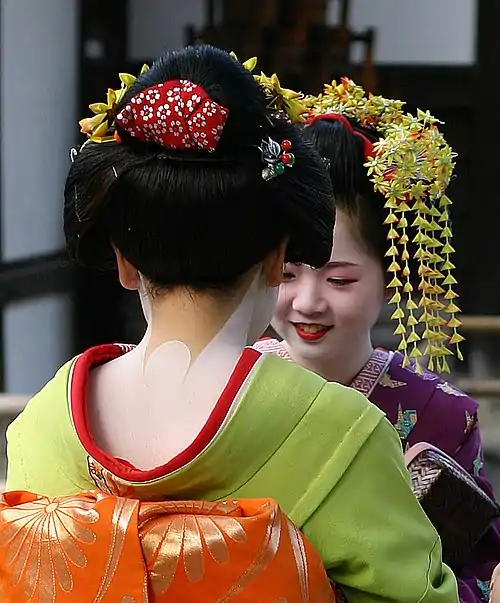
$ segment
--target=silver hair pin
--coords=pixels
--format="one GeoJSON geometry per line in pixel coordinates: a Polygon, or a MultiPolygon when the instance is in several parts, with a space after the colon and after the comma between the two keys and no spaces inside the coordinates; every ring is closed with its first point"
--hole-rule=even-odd
{"type": "Polygon", "coordinates": [[[270,137],[261,141],[261,145],[258,147],[261,152],[261,159],[265,166],[262,170],[262,177],[266,182],[284,173],[286,167],[292,167],[295,162],[295,156],[290,151],[292,147],[292,143],[288,140],[283,140],[280,144],[270,137]]]}
{"type": "Polygon", "coordinates": [[[92,142],[90,141],[92,140],[88,139],[78,148],[79,147],[74,147],[70,149],[70,153],[69,154],[71,162],[74,163],[78,155],[88,143],[92,142]]]}

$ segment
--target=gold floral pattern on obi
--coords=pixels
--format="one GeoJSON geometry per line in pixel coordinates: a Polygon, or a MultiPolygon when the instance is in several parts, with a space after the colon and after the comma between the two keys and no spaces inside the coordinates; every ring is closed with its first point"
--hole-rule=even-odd
{"type": "Polygon", "coordinates": [[[1,602],[19,603],[167,603],[180,600],[213,601],[219,603],[235,603],[252,600],[262,603],[337,603],[342,599],[330,584],[320,557],[300,532],[281,511],[274,501],[247,499],[226,502],[172,501],[153,503],[92,491],[51,499],[20,490],[0,496],[0,585],[3,589],[1,602]]]}
{"type": "MultiPolygon", "coordinates": [[[[93,603],[101,603],[105,595],[109,590],[122,558],[129,529],[133,522],[134,517],[139,505],[139,501],[131,499],[120,498],[116,498],[113,510],[112,520],[109,527],[111,534],[107,556],[107,561],[98,592],[93,603]]],[[[129,596],[129,599],[134,599],[129,596]]]]}
{"type": "Polygon", "coordinates": [[[27,601],[31,600],[38,587],[44,594],[43,603],[53,603],[56,598],[56,586],[66,593],[71,593],[74,587],[73,572],[75,568],[84,568],[87,564],[87,559],[96,540],[96,535],[92,528],[99,519],[99,513],[95,510],[93,501],[79,497],[59,499],[40,498],[17,507],[10,507],[0,510],[1,529],[0,534],[0,547],[5,548],[5,563],[11,567],[13,583],[18,584],[23,581],[27,601]]]}
{"type": "Polygon", "coordinates": [[[178,565],[181,564],[189,582],[198,582],[203,580],[207,554],[217,564],[227,564],[231,560],[227,539],[242,545],[247,541],[247,535],[243,526],[238,520],[230,515],[237,507],[230,503],[211,503],[199,501],[190,503],[171,502],[151,508],[141,515],[140,533],[146,561],[154,591],[159,594],[165,592],[171,585],[178,565]]]}
{"type": "Polygon", "coordinates": [[[303,540],[296,526],[287,518],[287,528],[295,560],[302,596],[302,600],[306,602],[310,601],[309,585],[308,578],[307,557],[303,540]]]}

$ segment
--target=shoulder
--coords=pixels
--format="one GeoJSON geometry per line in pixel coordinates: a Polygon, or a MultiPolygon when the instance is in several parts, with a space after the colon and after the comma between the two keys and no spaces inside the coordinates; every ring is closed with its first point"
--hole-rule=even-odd
{"type": "Polygon", "coordinates": [[[411,431],[410,444],[419,441],[426,441],[453,455],[476,425],[477,417],[478,403],[458,388],[433,372],[426,370],[421,374],[412,367],[402,367],[398,358],[390,367],[391,377],[405,383],[406,402],[402,403],[403,413],[397,420],[405,421],[404,410],[408,405],[415,410],[414,425],[415,429],[411,431]]]}
{"type": "Polygon", "coordinates": [[[67,391],[71,372],[75,358],[62,367],[48,384],[30,400],[24,410],[9,426],[6,433],[8,462],[7,485],[8,490],[32,490],[40,494],[58,495],[68,491],[68,487],[75,489],[73,484],[67,481],[65,467],[73,461],[75,446],[75,439],[69,410],[67,391]]]}
{"type": "Polygon", "coordinates": [[[459,449],[472,431],[476,428],[478,421],[477,413],[479,404],[458,388],[438,377],[434,391],[427,406],[425,419],[427,425],[436,425],[436,432],[433,427],[429,428],[436,441],[444,451],[453,454],[459,449]]]}
{"type": "Polygon", "coordinates": [[[23,411],[8,428],[8,435],[11,439],[17,435],[26,438],[31,431],[52,435],[72,432],[72,423],[71,402],[77,393],[84,391],[88,383],[88,376],[92,368],[119,357],[130,351],[134,346],[123,344],[108,344],[90,348],[83,353],[71,359],[59,369],[55,375],[28,403],[23,411]]]}
{"type": "Polygon", "coordinates": [[[476,413],[480,404],[454,385],[440,378],[438,378],[434,392],[431,401],[434,405],[449,409],[450,412],[463,413],[468,412],[472,415],[476,413]]]}
{"type": "MultiPolygon", "coordinates": [[[[351,388],[330,382],[300,366],[271,354],[262,354],[258,369],[249,385],[247,403],[242,405],[233,419],[248,432],[250,423],[261,439],[260,453],[266,446],[266,440],[272,440],[267,462],[261,470],[263,475],[272,473],[273,492],[282,497],[280,503],[290,512],[299,525],[303,524],[356,461],[368,442],[374,439],[390,446],[391,439],[401,454],[401,446],[396,433],[381,411],[360,393],[351,388]],[[300,498],[295,497],[297,492],[301,493],[300,498]],[[381,422],[385,426],[379,431],[381,422]],[[269,434],[269,438],[264,438],[263,434],[269,434]]],[[[379,464],[374,460],[363,464],[373,470],[379,464]]]]}
{"type": "Polygon", "coordinates": [[[336,434],[340,443],[345,447],[353,452],[360,449],[372,435],[378,427],[382,423],[388,431],[395,435],[399,446],[399,440],[393,427],[390,422],[386,420],[386,415],[382,410],[372,403],[361,393],[351,388],[336,383],[326,382],[317,398],[314,410],[326,420],[332,436],[336,434]]]}
{"type": "Polygon", "coordinates": [[[61,367],[50,381],[36,394],[31,398],[25,408],[11,424],[8,429],[8,436],[12,437],[15,434],[22,432],[23,437],[30,437],[30,434],[33,430],[39,432],[43,426],[54,426],[61,425],[61,420],[69,419],[68,400],[68,386],[71,372],[77,358],[73,358],[61,367]]]}
{"type": "Polygon", "coordinates": [[[321,387],[316,402],[316,408],[324,404],[333,405],[330,410],[335,412],[337,417],[342,416],[351,417],[366,413],[372,416],[383,416],[383,412],[369,402],[365,396],[354,388],[343,386],[337,383],[330,383],[308,370],[292,362],[282,362],[283,360],[292,361],[283,342],[270,338],[263,338],[255,343],[252,348],[265,355],[271,355],[281,360],[273,363],[274,367],[279,367],[279,372],[287,375],[287,388],[292,384],[299,386],[309,384],[314,380],[317,387],[321,387]]]}
{"type": "Polygon", "coordinates": [[[432,385],[431,395],[427,409],[427,413],[439,415],[446,414],[448,419],[456,417],[459,422],[466,421],[467,417],[475,417],[479,406],[478,402],[454,385],[431,371],[424,371],[424,375],[417,375],[420,379],[429,381],[432,385]]]}
{"type": "Polygon", "coordinates": [[[436,409],[446,410],[447,412],[459,415],[463,415],[466,411],[472,415],[476,413],[478,408],[478,403],[458,388],[435,373],[426,369],[421,373],[417,372],[413,366],[405,367],[402,366],[402,356],[396,353],[389,369],[390,375],[394,378],[405,382],[409,388],[420,391],[419,397],[424,398],[428,401],[426,411],[429,412],[436,409]]]}
{"type": "MultiPolygon", "coordinates": [[[[63,365],[49,382],[30,400],[24,410],[7,429],[8,474],[7,485],[9,489],[30,489],[44,495],[53,496],[76,491],[89,486],[87,460],[87,454],[77,434],[72,403],[85,388],[87,383],[86,378],[91,367],[113,356],[117,357],[128,350],[125,346],[112,345],[107,347],[91,348],[63,365]]],[[[86,414],[80,413],[84,421],[86,414]]]]}
{"type": "MultiPolygon", "coordinates": [[[[293,362],[290,362],[280,354],[269,353],[273,340],[263,340],[257,343],[264,344],[268,341],[272,342],[265,346],[259,346],[258,352],[260,353],[260,367],[259,374],[260,378],[271,377],[276,385],[276,389],[281,388],[294,392],[294,396],[299,395],[306,389],[313,393],[318,402],[323,403],[336,400],[340,402],[349,401],[350,407],[345,412],[371,409],[383,416],[383,412],[376,408],[364,395],[353,388],[334,382],[329,382],[319,375],[293,362]]],[[[335,408],[336,413],[340,410],[335,408]]],[[[253,349],[257,349],[254,344],[253,349]]]]}
{"type": "Polygon", "coordinates": [[[280,414],[286,413],[289,417],[293,414],[303,417],[300,422],[305,429],[315,429],[320,438],[320,433],[327,433],[332,442],[338,437],[340,442],[348,432],[360,438],[360,442],[367,437],[385,416],[383,412],[368,400],[364,395],[350,387],[331,382],[297,364],[272,354],[262,354],[260,368],[256,376],[262,385],[259,389],[272,390],[272,403],[275,410],[283,403],[283,408],[280,414]],[[366,437],[362,438],[362,432],[366,437]]]}

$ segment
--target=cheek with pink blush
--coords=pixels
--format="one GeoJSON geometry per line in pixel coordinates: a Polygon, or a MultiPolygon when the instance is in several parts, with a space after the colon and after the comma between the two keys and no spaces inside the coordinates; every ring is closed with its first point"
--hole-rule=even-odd
{"type": "Polygon", "coordinates": [[[368,330],[376,323],[384,302],[383,283],[377,282],[373,279],[345,272],[337,273],[331,272],[327,275],[323,275],[320,281],[316,281],[314,292],[310,290],[310,296],[317,295],[316,303],[311,301],[311,307],[316,311],[304,313],[293,308],[301,307],[299,303],[293,303],[298,295],[304,295],[304,290],[299,288],[306,286],[300,277],[294,276],[287,281],[281,286],[273,322],[273,326],[279,331],[288,330],[292,327],[300,338],[305,341],[318,341],[326,336],[331,326],[355,331],[368,330]]]}

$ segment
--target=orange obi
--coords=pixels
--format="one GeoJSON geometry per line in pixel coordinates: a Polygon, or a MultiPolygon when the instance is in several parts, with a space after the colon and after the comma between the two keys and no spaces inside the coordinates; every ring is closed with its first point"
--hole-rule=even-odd
{"type": "Polygon", "coordinates": [[[252,602],[264,603],[334,603],[342,600],[329,582],[319,555],[274,502],[266,499],[219,502],[166,502],[152,503],[118,497],[101,492],[87,491],[77,495],[49,499],[19,490],[0,496],[0,601],[13,603],[172,603],[252,602]]]}

